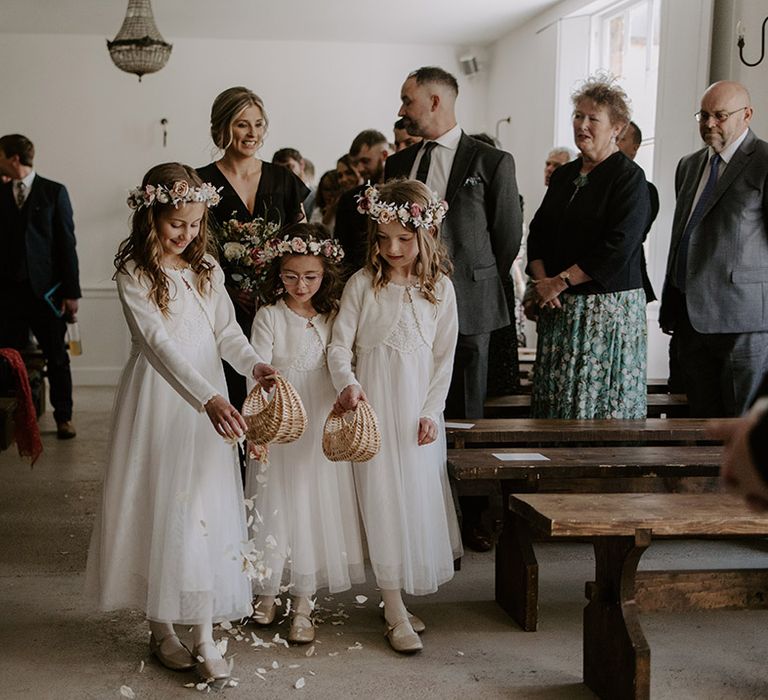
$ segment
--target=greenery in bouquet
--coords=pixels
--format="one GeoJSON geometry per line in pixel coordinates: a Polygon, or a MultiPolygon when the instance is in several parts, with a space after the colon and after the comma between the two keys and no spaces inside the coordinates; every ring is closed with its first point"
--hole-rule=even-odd
{"type": "Polygon", "coordinates": [[[239,290],[252,293],[258,304],[263,302],[261,291],[270,262],[269,256],[265,254],[265,245],[280,232],[280,224],[257,217],[248,222],[242,222],[232,217],[216,230],[215,238],[227,284],[239,290]]]}

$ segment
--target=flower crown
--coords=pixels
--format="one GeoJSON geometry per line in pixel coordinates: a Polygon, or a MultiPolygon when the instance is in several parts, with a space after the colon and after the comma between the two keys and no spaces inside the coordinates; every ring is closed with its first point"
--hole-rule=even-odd
{"type": "Polygon", "coordinates": [[[262,253],[264,263],[269,263],[280,257],[293,254],[323,256],[336,263],[340,262],[344,256],[344,249],[332,238],[320,240],[310,236],[306,239],[298,236],[291,238],[287,235],[281,238],[277,236],[265,242],[262,253]]]}
{"type": "Polygon", "coordinates": [[[170,188],[162,184],[139,187],[130,190],[127,203],[130,208],[135,210],[145,207],[150,207],[156,202],[162,204],[172,204],[175,208],[184,203],[206,203],[209,208],[218,204],[221,200],[221,196],[216,188],[209,183],[204,183],[199,187],[190,187],[189,183],[183,180],[177,180],[170,188]]]}
{"type": "Polygon", "coordinates": [[[441,222],[444,218],[448,209],[448,203],[435,197],[426,206],[416,203],[405,203],[383,202],[379,200],[380,194],[376,187],[369,183],[362,194],[356,196],[358,212],[366,215],[378,223],[388,224],[396,220],[404,226],[408,224],[416,228],[429,228],[441,222]]]}

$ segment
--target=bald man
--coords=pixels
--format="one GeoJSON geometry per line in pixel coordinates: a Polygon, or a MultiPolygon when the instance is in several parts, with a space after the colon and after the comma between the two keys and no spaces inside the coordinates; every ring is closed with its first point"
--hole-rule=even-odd
{"type": "Polygon", "coordinates": [[[555,170],[573,159],[573,154],[568,148],[558,147],[551,150],[548,154],[545,162],[544,179],[545,186],[549,187],[550,177],[555,170]]]}
{"type": "Polygon", "coordinates": [[[693,417],[738,416],[746,410],[768,368],[768,143],[758,138],[749,127],[753,112],[749,94],[742,84],[722,80],[706,89],[696,116],[705,148],[682,159],[678,165],[675,182],[677,200],[660,315],[661,330],[675,335],[677,356],[693,417]]]}

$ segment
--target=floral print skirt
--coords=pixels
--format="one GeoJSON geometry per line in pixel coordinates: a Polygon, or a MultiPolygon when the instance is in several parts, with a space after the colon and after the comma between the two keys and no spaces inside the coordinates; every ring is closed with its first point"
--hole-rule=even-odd
{"type": "Polygon", "coordinates": [[[537,358],[534,370],[531,415],[536,418],[581,419],[643,419],[647,413],[647,328],[644,293],[642,289],[614,293],[585,295],[562,295],[562,309],[543,309],[538,320],[537,358]]]}

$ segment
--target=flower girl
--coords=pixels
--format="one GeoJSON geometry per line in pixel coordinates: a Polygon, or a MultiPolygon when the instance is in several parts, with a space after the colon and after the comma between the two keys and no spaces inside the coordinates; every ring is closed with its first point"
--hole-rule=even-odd
{"type": "Polygon", "coordinates": [[[334,594],[364,580],[364,569],[355,492],[350,463],[332,463],[324,457],[321,447],[324,421],[336,398],[326,363],[326,350],[340,292],[339,263],[344,253],[319,225],[297,224],[283,230],[283,236],[268,242],[263,252],[271,266],[264,286],[269,303],[258,310],[254,320],[251,341],[258,355],[274,365],[298,391],[307,412],[307,431],[294,443],[269,446],[268,463],[251,459],[247,470],[246,494],[254,500],[254,547],[266,553],[264,562],[272,574],[255,587],[259,594],[254,605],[254,621],[267,625],[275,618],[276,600],[284,575],[291,594],[289,640],[298,643],[313,642],[312,597],[319,588],[327,588],[334,594]]]}
{"type": "Polygon", "coordinates": [[[212,623],[244,617],[251,609],[250,587],[238,554],[247,537],[242,490],[234,442],[244,431],[246,423],[227,399],[221,359],[225,359],[243,374],[265,381],[275,370],[261,361],[238,326],[220,267],[207,253],[206,210],[220,200],[212,185],[203,184],[192,168],[174,162],[153,167],[127,201],[134,210],[130,235],[121,245],[115,260],[117,289],[132,339],[130,356],[122,374],[115,402],[101,513],[97,519],[89,555],[87,585],[103,609],[132,608],[144,610],[150,626],[150,651],[167,667],[178,670],[196,668],[202,679],[228,679],[229,668],[212,638],[212,623]],[[177,637],[173,624],[192,626],[192,652],[177,637]]]}
{"type": "Polygon", "coordinates": [[[372,567],[383,598],[387,640],[399,652],[415,652],[423,647],[417,632],[424,630],[424,623],[406,610],[400,590],[417,595],[430,594],[453,576],[453,561],[462,554],[458,525],[446,473],[446,447],[442,414],[451,376],[458,325],[454,288],[448,277],[450,266],[437,231],[448,205],[435,199],[420,181],[392,181],[377,189],[370,185],[360,197],[358,209],[370,217],[367,266],[353,275],[345,287],[328,354],[328,364],[338,396],[337,411],[352,410],[360,400],[369,400],[378,416],[383,448],[371,461],[353,465],[372,567]]]}

